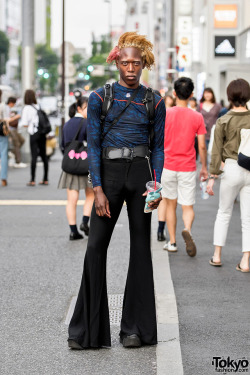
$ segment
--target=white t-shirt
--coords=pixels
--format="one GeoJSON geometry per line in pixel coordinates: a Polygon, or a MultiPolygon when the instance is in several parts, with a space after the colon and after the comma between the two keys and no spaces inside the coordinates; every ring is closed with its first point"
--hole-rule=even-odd
{"type": "Polygon", "coordinates": [[[25,105],[23,109],[21,118],[19,123],[19,127],[28,126],[28,133],[31,135],[35,134],[38,130],[38,121],[39,121],[37,112],[35,108],[39,109],[39,107],[37,104],[33,104],[33,106],[31,105],[25,105]]]}

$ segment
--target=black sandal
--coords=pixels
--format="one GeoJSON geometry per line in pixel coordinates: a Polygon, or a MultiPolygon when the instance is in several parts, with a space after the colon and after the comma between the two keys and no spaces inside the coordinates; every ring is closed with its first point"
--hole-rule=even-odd
{"type": "Polygon", "coordinates": [[[243,269],[239,266],[241,265],[239,263],[236,267],[236,270],[240,271],[244,273],[249,273],[250,271],[249,269],[243,269]]]}
{"type": "Polygon", "coordinates": [[[214,262],[213,260],[213,256],[210,261],[209,259],[210,266],[211,265],[217,267],[221,267],[222,265],[222,263],[220,262],[214,262]]]}
{"type": "Polygon", "coordinates": [[[36,186],[35,182],[33,181],[31,181],[27,183],[27,186],[32,186],[32,187],[36,186]]]}
{"type": "Polygon", "coordinates": [[[46,180],[44,181],[39,182],[39,185],[47,185],[45,186],[49,185],[49,182],[46,180]]]}

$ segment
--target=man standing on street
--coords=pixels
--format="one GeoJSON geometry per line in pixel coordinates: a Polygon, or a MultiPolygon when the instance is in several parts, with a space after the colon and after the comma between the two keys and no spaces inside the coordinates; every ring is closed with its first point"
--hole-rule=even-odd
{"type": "Polygon", "coordinates": [[[15,156],[15,162],[14,167],[17,168],[23,168],[27,166],[27,164],[21,162],[21,152],[20,150],[25,140],[22,135],[18,132],[18,120],[22,117],[18,114],[15,114],[12,116],[11,112],[16,103],[16,98],[14,97],[9,97],[6,104],[5,109],[5,118],[7,118],[9,124],[10,130],[10,137],[12,141],[13,148],[13,152],[15,156]]]}
{"type": "Polygon", "coordinates": [[[204,121],[202,115],[187,107],[189,100],[193,95],[194,86],[191,78],[183,77],[177,80],[174,85],[174,93],[177,105],[171,108],[166,110],[164,149],[164,167],[161,180],[163,188],[162,193],[163,199],[167,200],[166,217],[170,241],[164,245],[164,249],[173,252],[177,252],[176,237],[176,227],[177,221],[176,214],[177,202],[182,205],[184,228],[182,235],[186,244],[186,250],[188,255],[192,257],[196,255],[196,246],[191,234],[191,229],[194,219],[194,211],[193,206],[195,202],[196,186],[196,161],[195,140],[196,134],[198,141],[198,149],[202,166],[200,174],[200,178],[207,179],[207,171],[206,150],[205,137],[206,131],[204,121]]]}
{"type": "MultiPolygon", "coordinates": [[[[162,99],[154,93],[154,122],[150,124],[145,102],[146,88],[139,83],[143,68],[150,68],[154,63],[154,56],[152,52],[152,45],[145,37],[134,32],[127,32],[120,37],[118,44],[111,52],[107,60],[109,62],[115,62],[120,75],[119,81],[114,84],[112,105],[106,116],[102,126],[101,121],[104,96],[104,88],[99,89],[90,95],[88,107],[88,150],[89,166],[95,197],[88,242],[81,285],[72,319],[70,323],[68,344],[71,349],[111,347],[110,328],[106,280],[106,267],[107,251],[113,230],[125,201],[126,201],[130,232],[130,260],[124,297],[120,336],[120,340],[124,347],[136,347],[157,344],[157,334],[153,274],[150,245],[151,215],[144,212],[146,182],[152,180],[149,157],[150,150],[152,167],[156,173],[156,180],[160,182],[164,156],[163,140],[164,136],[165,106],[162,99]],[[154,135],[149,145],[150,126],[154,127],[154,135]]],[[[149,203],[152,209],[158,208],[161,198],[149,203]]]]}

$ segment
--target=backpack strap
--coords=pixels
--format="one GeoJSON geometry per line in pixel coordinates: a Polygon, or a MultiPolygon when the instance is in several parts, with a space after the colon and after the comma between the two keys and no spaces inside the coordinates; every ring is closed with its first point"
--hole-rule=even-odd
{"type": "Polygon", "coordinates": [[[105,118],[107,115],[107,114],[113,103],[114,97],[114,83],[111,84],[113,85],[107,84],[105,84],[104,87],[104,96],[103,101],[101,114],[100,118],[102,129],[103,127],[105,118]]]}
{"type": "Polygon", "coordinates": [[[102,132],[102,140],[104,139],[107,134],[111,129],[119,120],[126,109],[135,98],[137,94],[140,89],[140,85],[139,85],[127,102],[125,106],[119,114],[113,121],[109,127],[104,134],[104,132],[102,132]]]}
{"type": "Polygon", "coordinates": [[[145,105],[147,111],[149,122],[148,133],[149,131],[149,143],[151,146],[153,141],[154,135],[154,129],[155,111],[155,96],[154,91],[152,88],[148,87],[147,89],[146,87],[146,93],[144,98],[142,101],[145,105]]]}
{"type": "Polygon", "coordinates": [[[154,92],[152,88],[148,87],[147,89],[146,87],[146,94],[143,100],[141,101],[145,104],[148,115],[150,125],[152,125],[154,124],[155,116],[155,97],[154,92]]]}
{"type": "Polygon", "coordinates": [[[71,140],[73,141],[78,140],[79,135],[82,128],[82,126],[84,122],[84,118],[80,120],[78,129],[73,139],[71,140]]]}

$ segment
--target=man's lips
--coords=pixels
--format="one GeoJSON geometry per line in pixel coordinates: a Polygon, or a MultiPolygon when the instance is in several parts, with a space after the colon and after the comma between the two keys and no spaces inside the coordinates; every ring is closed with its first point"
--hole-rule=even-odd
{"type": "Polygon", "coordinates": [[[137,76],[133,76],[129,75],[131,76],[126,76],[126,78],[131,79],[135,79],[136,77],[137,76]]]}

